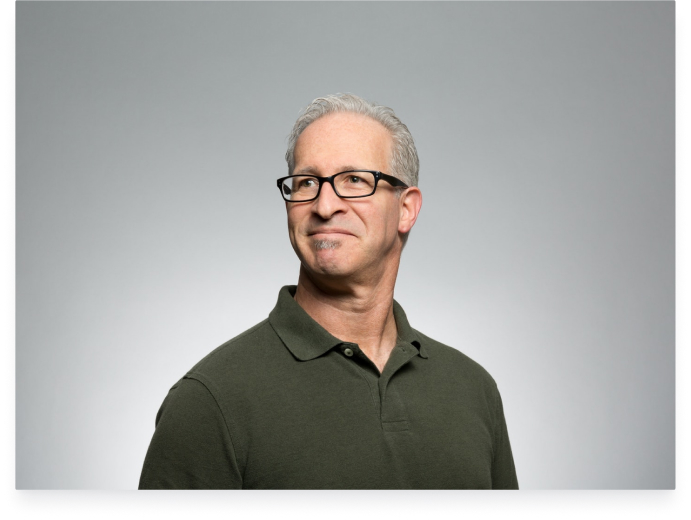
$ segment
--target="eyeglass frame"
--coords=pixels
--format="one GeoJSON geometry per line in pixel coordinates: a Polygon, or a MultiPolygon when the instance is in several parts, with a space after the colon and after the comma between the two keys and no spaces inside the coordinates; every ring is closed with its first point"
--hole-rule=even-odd
{"type": "Polygon", "coordinates": [[[346,199],[362,198],[374,195],[378,186],[379,180],[384,180],[394,187],[410,188],[407,184],[395,177],[379,171],[367,170],[349,170],[340,172],[328,177],[321,177],[310,174],[303,174],[291,175],[277,179],[277,187],[278,187],[283,199],[287,202],[299,203],[304,202],[310,202],[316,200],[319,196],[324,183],[329,183],[335,193],[339,198],[346,199]],[[372,173],[375,179],[374,184],[373,191],[367,195],[343,196],[338,193],[334,184],[334,178],[339,175],[347,173],[372,173]],[[298,200],[292,200],[286,199],[282,189],[282,185],[284,181],[296,176],[309,177],[316,179],[319,185],[316,195],[312,199],[298,200]]]}

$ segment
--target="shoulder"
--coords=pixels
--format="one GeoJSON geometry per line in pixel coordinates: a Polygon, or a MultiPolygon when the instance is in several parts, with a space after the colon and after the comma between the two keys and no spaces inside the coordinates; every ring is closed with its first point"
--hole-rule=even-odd
{"type": "Polygon", "coordinates": [[[497,386],[495,380],[484,367],[456,348],[452,347],[433,339],[426,335],[414,329],[429,357],[428,360],[435,368],[435,370],[451,377],[460,378],[468,382],[479,384],[490,389],[496,390],[497,386]]]}
{"type": "Polygon", "coordinates": [[[185,377],[199,380],[207,386],[216,382],[227,380],[230,373],[235,377],[244,374],[258,373],[265,360],[281,356],[286,350],[267,319],[261,322],[219,346],[204,357],[189,370],[185,377]]]}

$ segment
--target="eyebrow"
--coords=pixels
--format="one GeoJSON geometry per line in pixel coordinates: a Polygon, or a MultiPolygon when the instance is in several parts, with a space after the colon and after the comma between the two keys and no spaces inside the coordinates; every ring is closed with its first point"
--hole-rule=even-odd
{"type": "MultiPolygon", "coordinates": [[[[299,169],[301,170],[294,171],[293,175],[298,175],[305,174],[318,176],[319,170],[318,168],[311,166],[306,167],[299,169]]],[[[339,168],[338,173],[342,172],[356,170],[354,171],[365,170],[365,168],[361,168],[349,165],[346,165],[339,168]]]]}

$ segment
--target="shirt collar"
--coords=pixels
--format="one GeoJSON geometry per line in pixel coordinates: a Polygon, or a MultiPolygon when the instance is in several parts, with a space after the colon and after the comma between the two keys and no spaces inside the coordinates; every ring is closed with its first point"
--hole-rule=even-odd
{"type": "MultiPolygon", "coordinates": [[[[345,343],[332,335],[307,314],[294,299],[296,286],[283,286],[280,291],[276,305],[269,315],[269,322],[281,340],[295,357],[300,360],[305,361],[317,358],[336,346],[345,343]]],[[[411,328],[402,307],[394,300],[393,305],[393,312],[397,327],[399,340],[413,345],[419,351],[419,355],[424,358],[428,357],[423,345],[419,334],[411,328]]]]}

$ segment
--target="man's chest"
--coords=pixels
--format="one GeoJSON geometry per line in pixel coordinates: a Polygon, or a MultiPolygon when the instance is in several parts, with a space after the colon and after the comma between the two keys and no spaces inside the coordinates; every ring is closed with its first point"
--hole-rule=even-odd
{"type": "Polygon", "coordinates": [[[237,411],[231,423],[231,434],[243,475],[244,488],[434,488],[491,488],[491,467],[493,451],[493,427],[488,405],[476,394],[463,391],[463,387],[431,382],[410,371],[395,375],[383,385],[378,378],[359,373],[356,366],[347,377],[325,377],[328,372],[317,372],[308,379],[300,375],[282,380],[251,399],[228,404],[228,409],[237,411]]]}

